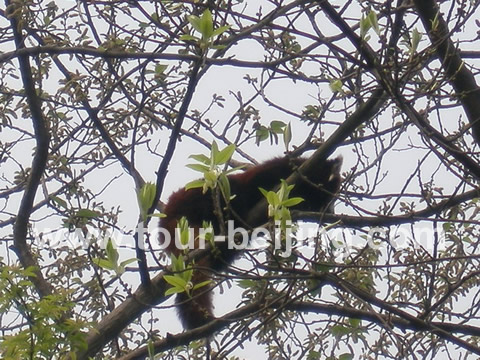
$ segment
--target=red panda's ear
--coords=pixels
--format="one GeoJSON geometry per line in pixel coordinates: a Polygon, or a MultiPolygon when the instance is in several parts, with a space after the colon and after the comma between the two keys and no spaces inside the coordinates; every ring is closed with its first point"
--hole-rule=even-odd
{"type": "Polygon", "coordinates": [[[332,160],[331,159],[332,167],[330,176],[328,180],[329,182],[335,179],[336,178],[340,179],[340,172],[343,161],[343,157],[342,156],[338,156],[338,157],[332,160]]]}

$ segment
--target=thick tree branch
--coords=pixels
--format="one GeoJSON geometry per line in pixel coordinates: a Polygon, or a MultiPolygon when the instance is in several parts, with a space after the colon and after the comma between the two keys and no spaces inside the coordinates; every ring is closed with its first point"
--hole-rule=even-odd
{"type": "MultiPolygon", "coordinates": [[[[48,160],[50,136],[47,123],[42,111],[40,99],[37,94],[28,55],[18,57],[19,65],[26,98],[29,108],[33,124],[35,134],[36,144],[35,154],[32,162],[30,175],[21,202],[15,221],[13,229],[14,235],[14,249],[21,263],[24,268],[31,267],[35,268],[35,276],[30,278],[38,292],[42,297],[50,294],[54,291],[51,284],[47,282],[40,270],[39,266],[32,253],[26,241],[29,221],[32,210],[34,199],[48,160]]],[[[14,35],[15,44],[18,49],[24,48],[24,38],[22,34],[22,19],[16,18],[22,12],[15,4],[8,0],[6,0],[12,31],[14,35]]]]}
{"type": "MultiPolygon", "coordinates": [[[[272,303],[267,303],[263,301],[256,301],[244,306],[225,315],[224,317],[216,319],[203,326],[177,334],[168,336],[165,338],[154,342],[153,345],[156,354],[182,345],[187,345],[195,340],[207,338],[223,328],[228,324],[237,319],[243,319],[250,316],[255,313],[266,309],[270,307],[272,303]]],[[[120,360],[137,360],[144,359],[148,352],[148,348],[144,346],[139,348],[120,358],[120,360]]]]}
{"type": "MultiPolygon", "coordinates": [[[[402,330],[425,331],[430,331],[435,333],[448,334],[447,340],[472,351],[470,345],[452,334],[458,334],[476,336],[480,336],[480,328],[472,326],[441,322],[430,322],[418,319],[401,311],[400,314],[385,314],[362,310],[339,305],[328,305],[302,301],[288,301],[286,302],[275,299],[272,301],[264,300],[246,305],[225,315],[225,316],[193,330],[169,336],[153,343],[155,353],[159,353],[175,347],[188,344],[192,341],[204,338],[220,330],[233,319],[244,318],[251,316],[255,313],[267,309],[285,310],[315,314],[324,314],[328,316],[336,315],[342,317],[354,318],[369,321],[383,327],[387,324],[402,330]]],[[[119,359],[123,360],[137,360],[144,359],[148,352],[147,346],[142,346],[132,351],[119,359]]],[[[383,307],[389,307],[387,303],[379,299],[375,298],[378,303],[383,304],[383,307]]],[[[478,350],[475,346],[473,350],[478,350]]]]}
{"type": "Polygon", "coordinates": [[[419,15],[427,32],[445,71],[448,80],[455,90],[456,94],[464,109],[469,120],[476,143],[480,145],[480,89],[477,84],[474,76],[466,66],[450,36],[448,25],[440,12],[437,2],[434,0],[414,0],[415,5],[419,15]]]}
{"type": "Polygon", "coordinates": [[[88,335],[86,340],[88,348],[83,352],[76,355],[77,360],[86,360],[94,355],[99,351],[110,341],[117,337],[123,329],[147,310],[166,299],[165,294],[167,286],[163,278],[163,271],[151,280],[150,286],[140,285],[138,289],[128,298],[124,301],[110,313],[103,318],[88,335]]]}
{"type": "Polygon", "coordinates": [[[370,321],[384,327],[386,323],[403,330],[425,331],[426,328],[438,328],[448,332],[465,335],[480,336],[480,328],[472,326],[442,322],[425,322],[424,326],[420,327],[418,322],[413,322],[409,319],[394,315],[377,313],[338,305],[327,305],[300,301],[287,304],[283,307],[287,310],[330,315],[335,315],[344,317],[360,319],[370,321]]]}
{"type": "MultiPolygon", "coordinates": [[[[439,215],[442,211],[480,196],[480,189],[474,189],[456,196],[453,196],[434,205],[425,208],[407,215],[397,215],[387,216],[383,215],[373,216],[354,216],[334,214],[324,214],[322,218],[323,221],[331,223],[340,220],[343,226],[347,227],[384,226],[399,225],[409,223],[414,223],[418,221],[423,221],[434,215],[439,215]]],[[[296,220],[305,220],[318,221],[319,216],[319,212],[307,212],[292,210],[292,218],[296,220]]]]}

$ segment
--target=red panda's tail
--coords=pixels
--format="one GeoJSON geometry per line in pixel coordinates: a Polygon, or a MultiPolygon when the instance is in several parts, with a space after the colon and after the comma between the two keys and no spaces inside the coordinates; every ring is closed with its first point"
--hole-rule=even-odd
{"type": "MultiPolygon", "coordinates": [[[[213,313],[212,294],[212,288],[211,284],[208,284],[190,292],[190,295],[183,293],[178,293],[176,300],[179,316],[183,324],[186,329],[192,329],[204,325],[214,319],[213,313]]],[[[201,270],[197,270],[193,272],[192,281],[193,285],[212,279],[209,274],[201,270]]]]}

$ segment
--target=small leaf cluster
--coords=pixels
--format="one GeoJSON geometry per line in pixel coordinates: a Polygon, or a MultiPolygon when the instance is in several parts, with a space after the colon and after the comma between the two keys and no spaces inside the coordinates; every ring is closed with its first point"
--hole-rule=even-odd
{"type": "Polygon", "coordinates": [[[172,287],[166,290],[165,295],[170,295],[184,292],[191,296],[192,291],[207,285],[212,281],[208,280],[195,284],[192,283],[193,269],[192,267],[186,267],[183,255],[180,254],[177,258],[173,253],[171,256],[172,271],[175,273],[172,275],[164,275],[164,280],[172,286],[172,287]]]}
{"type": "Polygon", "coordinates": [[[281,230],[286,230],[287,222],[291,221],[291,216],[290,212],[288,208],[296,205],[305,200],[300,197],[289,198],[291,190],[294,188],[294,185],[289,185],[286,181],[282,179],[280,187],[278,191],[268,191],[260,187],[261,192],[267,200],[268,204],[268,216],[272,218],[276,221],[281,221],[281,230]]]}
{"type": "Polygon", "coordinates": [[[278,135],[282,135],[285,146],[287,150],[291,141],[292,137],[291,125],[278,120],[273,120],[268,127],[263,125],[258,125],[256,129],[256,144],[259,145],[259,143],[269,138],[272,145],[273,143],[278,144],[278,135]]]}
{"type": "Polygon", "coordinates": [[[185,250],[187,250],[186,246],[189,244],[190,240],[190,236],[189,225],[188,221],[186,217],[181,217],[177,222],[177,230],[179,231],[180,237],[180,241],[181,245],[185,247],[185,250]]]}
{"type": "Polygon", "coordinates": [[[67,211],[69,215],[63,219],[63,226],[71,230],[82,227],[89,223],[92,220],[101,216],[101,214],[97,211],[86,208],[74,209],[76,208],[71,208],[67,202],[58,196],[50,196],[50,200],[51,200],[57,205],[67,211]]]}
{"type": "Polygon", "coordinates": [[[146,221],[148,217],[154,216],[159,217],[165,217],[165,215],[160,213],[148,214],[148,212],[152,207],[155,200],[156,192],[156,185],[147,181],[140,189],[137,194],[137,200],[139,205],[142,221],[146,221]]]}
{"type": "Polygon", "coordinates": [[[210,189],[212,190],[219,186],[224,199],[228,202],[231,198],[231,193],[230,186],[227,175],[241,168],[239,167],[224,171],[223,166],[229,162],[236,148],[233,144],[229,145],[220,151],[216,142],[214,141],[211,147],[211,152],[209,157],[202,154],[192,155],[189,157],[199,162],[195,164],[187,164],[188,167],[203,174],[203,178],[188,183],[185,187],[186,190],[202,187],[204,194],[210,189]]]}
{"type": "Polygon", "coordinates": [[[222,45],[213,45],[214,38],[220,35],[230,28],[228,25],[219,27],[214,29],[213,19],[210,10],[206,9],[200,17],[199,16],[191,15],[187,16],[188,23],[190,23],[194,30],[201,34],[201,38],[189,34],[185,34],[180,37],[181,40],[186,41],[192,41],[196,43],[203,52],[210,48],[217,49],[221,49],[225,47],[222,45]]]}
{"type": "Polygon", "coordinates": [[[96,265],[108,271],[113,271],[117,277],[118,276],[122,275],[125,271],[126,266],[131,263],[138,260],[135,258],[131,258],[121,262],[118,262],[119,258],[118,250],[114,247],[111,239],[109,239],[106,246],[105,250],[106,258],[94,258],[93,261],[96,265]]]}
{"type": "Polygon", "coordinates": [[[330,89],[335,93],[342,93],[343,89],[343,83],[341,79],[331,79],[329,85],[330,89]]]}
{"type": "MultiPolygon", "coordinates": [[[[164,280],[172,286],[164,293],[167,295],[186,292],[190,296],[192,291],[208,284],[211,281],[205,281],[198,284],[193,284],[192,281],[193,271],[192,267],[187,267],[185,263],[183,255],[181,254],[177,257],[172,253],[171,258],[172,269],[173,275],[164,275],[164,280]]],[[[181,245],[185,248],[185,254],[188,250],[187,246],[190,241],[190,229],[188,221],[186,217],[181,217],[177,223],[177,228],[179,232],[180,240],[181,245]]],[[[209,229],[211,228],[211,224],[203,223],[204,228],[209,229]]],[[[206,235],[208,240],[210,241],[209,236],[206,235]]],[[[205,234],[211,234],[209,231],[205,234]]]]}
{"type": "Polygon", "coordinates": [[[377,15],[375,11],[371,10],[368,14],[367,16],[363,15],[360,21],[360,34],[361,38],[368,42],[369,38],[367,35],[368,32],[372,27],[376,33],[379,34],[380,32],[377,15]]]}
{"type": "Polygon", "coordinates": [[[413,57],[417,51],[418,50],[418,46],[420,42],[422,39],[422,34],[418,31],[417,27],[412,30],[410,37],[407,33],[403,35],[403,39],[401,43],[407,47],[409,54],[410,61],[413,57]]]}

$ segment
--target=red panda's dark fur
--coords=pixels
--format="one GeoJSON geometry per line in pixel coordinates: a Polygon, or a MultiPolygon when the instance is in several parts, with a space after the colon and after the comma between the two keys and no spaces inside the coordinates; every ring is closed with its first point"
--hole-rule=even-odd
{"type": "MultiPolygon", "coordinates": [[[[248,213],[263,197],[258,187],[271,191],[280,183],[280,179],[287,179],[306,159],[282,157],[273,159],[253,167],[241,173],[228,176],[232,195],[236,195],[229,204],[233,213],[244,219],[248,213]]],[[[171,195],[164,209],[166,217],[161,219],[160,226],[168,231],[172,240],[167,248],[167,253],[178,255],[182,252],[175,245],[174,239],[177,222],[181,217],[186,217],[191,228],[200,228],[204,220],[212,223],[215,233],[219,232],[218,220],[214,213],[214,208],[211,191],[203,194],[201,188],[186,190],[182,188],[171,195]]],[[[290,194],[291,197],[301,197],[305,200],[292,209],[308,211],[327,211],[335,194],[340,186],[340,177],[339,172],[341,164],[341,158],[331,160],[326,160],[313,174],[303,174],[308,176],[308,182],[302,176],[290,194]]],[[[211,291],[211,286],[204,286],[195,291],[190,297],[185,293],[177,294],[177,300],[179,315],[185,328],[190,329],[203,325],[213,319],[211,291]]],[[[197,261],[196,265],[199,269],[194,271],[192,281],[194,285],[212,278],[208,270],[221,271],[234,261],[239,251],[227,248],[226,242],[216,243],[218,251],[197,261]]],[[[252,229],[269,221],[265,211],[265,216],[261,217],[258,223],[248,224],[252,229]]],[[[244,225],[236,221],[235,227],[244,225]]]]}

